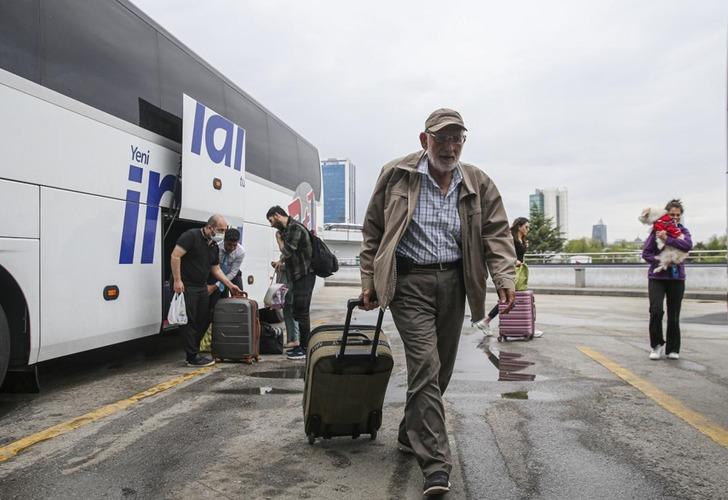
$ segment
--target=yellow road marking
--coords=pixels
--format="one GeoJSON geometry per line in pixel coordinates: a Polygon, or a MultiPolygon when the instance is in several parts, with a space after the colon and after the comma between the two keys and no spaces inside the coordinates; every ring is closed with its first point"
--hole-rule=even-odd
{"type": "Polygon", "coordinates": [[[13,442],[0,448],[0,462],[5,461],[38,442],[48,440],[94,422],[132,406],[144,399],[155,395],[212,370],[214,367],[205,367],[168,380],[123,400],[107,405],[85,414],[13,442]]]}
{"type": "Polygon", "coordinates": [[[728,448],[728,430],[710,420],[709,418],[687,407],[677,399],[669,395],[647,381],[598,352],[588,347],[578,347],[579,350],[649,397],[665,409],[681,419],[722,446],[728,448]]]}

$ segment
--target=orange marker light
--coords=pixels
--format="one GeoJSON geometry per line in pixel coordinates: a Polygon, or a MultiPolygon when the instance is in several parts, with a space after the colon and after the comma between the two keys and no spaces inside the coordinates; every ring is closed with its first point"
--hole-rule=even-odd
{"type": "Polygon", "coordinates": [[[119,290],[118,286],[114,285],[108,285],[110,286],[106,286],[103,290],[103,295],[104,299],[108,301],[115,300],[118,298],[119,294],[119,290]]]}

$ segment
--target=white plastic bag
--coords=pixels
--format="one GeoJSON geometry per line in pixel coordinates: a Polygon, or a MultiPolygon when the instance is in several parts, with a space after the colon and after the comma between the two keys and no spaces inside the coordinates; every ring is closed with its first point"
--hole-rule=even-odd
{"type": "Polygon", "coordinates": [[[285,298],[288,288],[285,284],[280,283],[276,283],[271,285],[268,290],[264,298],[264,303],[265,307],[272,309],[282,309],[285,304],[285,298]]]}
{"type": "Polygon", "coordinates": [[[167,318],[170,325],[174,324],[181,325],[186,325],[188,321],[184,296],[182,293],[175,293],[171,302],[171,303],[167,318]]]}

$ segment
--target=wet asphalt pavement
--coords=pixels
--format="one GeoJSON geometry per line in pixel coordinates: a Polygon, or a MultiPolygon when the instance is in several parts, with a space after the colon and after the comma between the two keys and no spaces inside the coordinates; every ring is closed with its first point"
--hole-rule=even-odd
{"type": "MultiPolygon", "coordinates": [[[[542,339],[501,344],[471,329],[466,317],[455,373],[445,397],[454,455],[453,488],[447,498],[610,498],[725,498],[728,490],[728,448],[702,434],[577,349],[586,345],[645,379],[726,430],[728,426],[728,331],[724,303],[685,301],[683,307],[683,346],[680,361],[647,361],[647,299],[636,298],[538,296],[538,327],[546,332],[542,339]],[[533,382],[498,382],[498,372],[485,353],[495,346],[503,351],[520,353],[535,365],[522,370],[537,375],[533,382]]],[[[396,430],[405,401],[406,375],[401,344],[388,316],[384,327],[393,345],[395,366],[385,402],[383,426],[376,440],[339,438],[308,444],[302,429],[302,364],[267,355],[258,365],[221,364],[208,373],[88,425],[28,448],[0,465],[0,498],[355,498],[420,499],[422,476],[414,459],[395,450],[396,430]]],[[[0,394],[0,446],[137,393],[189,370],[183,366],[179,340],[168,334],[44,364],[41,369],[42,394],[0,394]]],[[[353,288],[324,288],[316,297],[311,317],[319,323],[341,322],[346,298],[357,293],[353,288]]],[[[357,322],[374,322],[374,314],[359,312],[357,322]]]]}

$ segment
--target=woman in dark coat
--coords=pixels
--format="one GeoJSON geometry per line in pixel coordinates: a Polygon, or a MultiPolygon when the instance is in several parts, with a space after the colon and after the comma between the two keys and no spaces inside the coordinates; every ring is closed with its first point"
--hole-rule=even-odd
{"type": "Polygon", "coordinates": [[[655,268],[659,265],[657,239],[663,240],[665,244],[686,252],[692,249],[692,241],[690,232],[679,222],[684,210],[680,199],[673,199],[667,203],[665,209],[683,234],[683,238],[674,238],[665,231],[652,231],[644,245],[641,257],[649,264],[648,277],[649,311],[650,315],[649,328],[651,351],[648,359],[659,360],[664,347],[668,359],[679,359],[680,343],[680,328],[679,321],[681,305],[684,293],[686,275],[684,262],[677,265],[673,265],[659,272],[655,272],[655,268]],[[666,299],[667,309],[667,343],[663,337],[662,321],[664,314],[663,303],[666,299]]]}

